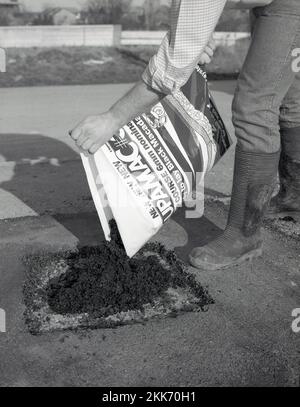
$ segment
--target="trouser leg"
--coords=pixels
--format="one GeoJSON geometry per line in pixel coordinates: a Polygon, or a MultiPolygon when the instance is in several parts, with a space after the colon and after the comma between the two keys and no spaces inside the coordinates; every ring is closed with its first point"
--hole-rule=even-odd
{"type": "MultiPolygon", "coordinates": [[[[279,171],[280,189],[278,195],[272,199],[269,210],[269,215],[281,216],[299,214],[300,210],[300,72],[298,72],[295,79],[284,100],[281,108],[280,119],[281,141],[281,147],[282,147],[279,166],[279,171]]],[[[295,69],[300,71],[300,59],[298,64],[296,60],[295,69]]]]}
{"type": "Polygon", "coordinates": [[[242,149],[249,152],[275,153],[280,149],[280,128],[279,124],[280,110],[285,97],[295,80],[296,74],[292,69],[294,60],[293,50],[300,48],[300,17],[287,14],[268,13],[264,8],[256,11],[257,17],[253,33],[252,43],[238,82],[233,104],[233,121],[238,142],[242,149]]]}
{"type": "MultiPolygon", "coordinates": [[[[262,253],[262,243],[260,230],[272,193],[276,178],[281,144],[279,119],[282,102],[295,79],[296,73],[292,70],[293,56],[293,50],[300,45],[300,3],[295,3],[291,0],[285,0],[293,3],[299,15],[280,13],[276,10],[267,8],[256,10],[257,18],[254,29],[252,43],[246,61],[239,79],[233,105],[233,121],[235,126],[238,145],[236,151],[232,198],[227,227],[223,235],[215,241],[204,247],[194,249],[190,256],[191,264],[201,269],[208,270],[219,270],[239,264],[248,259],[252,259],[262,253]]],[[[275,6],[282,4],[275,0],[275,6]]]]}

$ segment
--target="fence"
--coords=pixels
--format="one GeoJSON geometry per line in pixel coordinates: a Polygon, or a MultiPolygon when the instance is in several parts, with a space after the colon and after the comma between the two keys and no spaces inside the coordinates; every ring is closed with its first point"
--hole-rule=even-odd
{"type": "Polygon", "coordinates": [[[121,38],[121,44],[124,45],[159,45],[161,42],[166,33],[165,31],[122,31],[121,38]]]}
{"type": "Polygon", "coordinates": [[[120,45],[121,35],[121,25],[86,25],[82,26],[29,26],[7,27],[0,27],[0,48],[14,48],[39,47],[72,46],[116,46],[120,45]]]}
{"type": "MultiPolygon", "coordinates": [[[[48,47],[71,46],[108,46],[131,45],[159,45],[165,35],[165,31],[122,31],[120,25],[84,25],[82,26],[32,26],[10,27],[0,27],[0,48],[5,48],[48,47]]],[[[233,46],[240,39],[249,37],[249,33],[235,33],[219,32],[214,34],[217,45],[233,46]]]]}
{"type": "MultiPolygon", "coordinates": [[[[161,31],[122,31],[121,38],[121,45],[159,45],[167,32],[161,31]]],[[[250,37],[249,33],[220,32],[219,32],[214,33],[214,38],[218,46],[219,45],[230,46],[234,45],[239,40],[250,37]]]]}

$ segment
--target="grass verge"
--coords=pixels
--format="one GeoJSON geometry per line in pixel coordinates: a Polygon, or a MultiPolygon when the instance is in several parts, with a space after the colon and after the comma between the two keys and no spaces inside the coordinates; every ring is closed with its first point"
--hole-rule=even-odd
{"type": "MultiPolygon", "coordinates": [[[[138,80],[150,58],[157,50],[157,46],[130,46],[121,48],[79,47],[7,49],[7,72],[0,75],[0,87],[41,86],[102,84],[111,83],[130,83],[138,80]]],[[[208,72],[211,79],[235,78],[239,71],[244,60],[248,46],[248,40],[242,40],[232,47],[218,47],[213,61],[207,68],[208,72]]]]}

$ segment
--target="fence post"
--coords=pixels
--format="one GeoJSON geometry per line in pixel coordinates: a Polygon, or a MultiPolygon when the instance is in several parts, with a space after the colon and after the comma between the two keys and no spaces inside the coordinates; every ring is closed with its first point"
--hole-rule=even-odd
{"type": "Polygon", "coordinates": [[[122,26],[120,25],[114,25],[113,28],[113,44],[111,44],[115,47],[119,47],[121,44],[122,30],[122,26]]]}
{"type": "Polygon", "coordinates": [[[1,48],[0,49],[0,73],[5,73],[6,71],[6,53],[5,49],[1,48]]]}

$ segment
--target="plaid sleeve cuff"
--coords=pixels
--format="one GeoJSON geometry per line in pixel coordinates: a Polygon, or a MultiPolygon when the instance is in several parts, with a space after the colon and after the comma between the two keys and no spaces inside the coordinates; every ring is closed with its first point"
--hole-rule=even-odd
{"type": "Polygon", "coordinates": [[[165,71],[160,70],[156,63],[156,58],[154,55],[150,60],[148,65],[142,75],[142,80],[149,86],[153,89],[159,92],[166,94],[171,94],[179,88],[178,83],[178,79],[172,78],[166,75],[165,71]]]}
{"type": "Polygon", "coordinates": [[[192,65],[186,66],[183,68],[179,68],[169,65],[166,70],[161,70],[156,62],[156,56],[153,56],[150,60],[148,65],[142,75],[142,79],[144,83],[145,83],[153,89],[159,92],[163,93],[167,95],[177,92],[188,80],[193,71],[196,67],[197,63],[195,61],[192,65]]]}
{"type": "Polygon", "coordinates": [[[170,50],[169,44],[170,38],[170,32],[168,32],[163,41],[157,54],[156,54],[151,58],[147,67],[142,75],[142,80],[153,89],[166,95],[171,94],[179,90],[189,78],[195,67],[198,62],[192,61],[191,65],[180,66],[182,67],[176,67],[171,59],[169,54],[170,50]]]}
{"type": "Polygon", "coordinates": [[[188,0],[173,0],[171,14],[171,27],[158,50],[157,54],[152,57],[147,67],[142,76],[142,80],[153,89],[165,94],[170,94],[175,92],[181,88],[187,81],[195,68],[204,49],[215,27],[227,0],[188,0]]]}

